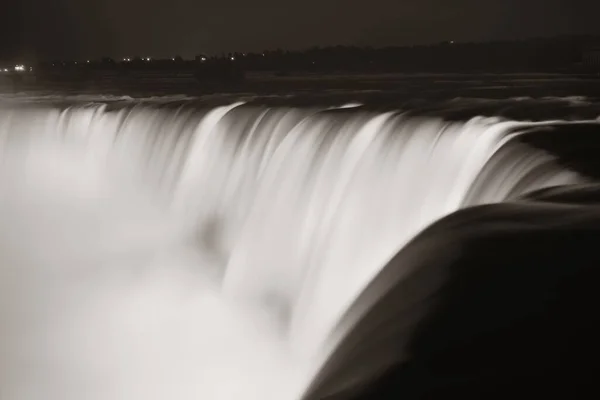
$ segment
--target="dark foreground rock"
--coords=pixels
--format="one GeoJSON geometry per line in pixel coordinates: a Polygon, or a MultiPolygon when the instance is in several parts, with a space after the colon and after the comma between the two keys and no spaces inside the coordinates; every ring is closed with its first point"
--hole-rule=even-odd
{"type": "Polygon", "coordinates": [[[547,398],[552,395],[567,398],[597,398],[599,391],[595,374],[598,357],[599,318],[600,246],[600,186],[586,186],[577,188],[541,190],[516,203],[478,207],[458,212],[440,221],[425,231],[400,252],[364,293],[343,321],[340,327],[358,322],[327,363],[306,398],[313,399],[466,399],[547,398]]]}

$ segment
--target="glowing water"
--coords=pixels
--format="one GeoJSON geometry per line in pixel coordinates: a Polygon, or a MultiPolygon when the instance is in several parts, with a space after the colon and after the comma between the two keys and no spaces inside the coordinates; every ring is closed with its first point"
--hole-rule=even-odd
{"type": "Polygon", "coordinates": [[[342,313],[399,248],[428,224],[460,207],[486,202],[497,202],[536,188],[578,181],[579,177],[556,166],[549,156],[510,141],[513,130],[529,125],[482,118],[463,123],[409,118],[397,113],[375,114],[354,109],[322,110],[249,108],[236,104],[202,113],[184,108],[175,110],[141,107],[110,111],[100,104],[61,110],[50,108],[0,109],[0,398],[13,400],[298,399],[336,342],[328,334],[342,313]]]}

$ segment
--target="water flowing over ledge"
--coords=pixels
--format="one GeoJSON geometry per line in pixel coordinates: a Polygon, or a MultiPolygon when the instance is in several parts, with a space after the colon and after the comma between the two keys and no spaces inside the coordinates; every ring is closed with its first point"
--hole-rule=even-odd
{"type": "Polygon", "coordinates": [[[434,118],[413,117],[397,112],[378,113],[348,108],[270,108],[235,104],[198,111],[188,107],[131,106],[111,109],[99,103],[65,108],[0,106],[0,276],[0,315],[3,331],[0,385],[11,400],[48,399],[239,399],[299,399],[342,338],[352,329],[352,322],[341,329],[338,321],[389,260],[413,237],[436,220],[464,207],[510,200],[536,189],[582,182],[586,180],[556,163],[552,156],[514,140],[519,134],[551,122],[529,123],[479,117],[461,123],[434,118]]]}

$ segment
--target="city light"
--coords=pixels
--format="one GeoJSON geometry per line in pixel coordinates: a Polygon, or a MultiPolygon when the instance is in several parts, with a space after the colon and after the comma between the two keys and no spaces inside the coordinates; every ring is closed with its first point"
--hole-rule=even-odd
{"type": "Polygon", "coordinates": [[[16,65],[14,68],[15,71],[25,71],[25,66],[23,65],[16,65]]]}

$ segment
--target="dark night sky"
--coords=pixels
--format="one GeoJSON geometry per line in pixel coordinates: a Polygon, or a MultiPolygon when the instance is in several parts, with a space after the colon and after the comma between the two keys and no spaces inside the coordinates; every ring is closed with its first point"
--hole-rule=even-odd
{"type": "Polygon", "coordinates": [[[202,51],[211,54],[230,51],[256,51],[275,48],[296,49],[319,45],[397,45],[431,43],[445,40],[474,41],[579,33],[600,34],[600,0],[310,0],[296,1],[274,0],[229,0],[213,1],[191,0],[2,0],[7,4],[0,6],[0,58],[12,56],[43,59],[54,58],[94,58],[103,55],[115,56],[142,55],[164,57],[179,54],[187,58],[202,51]]]}

